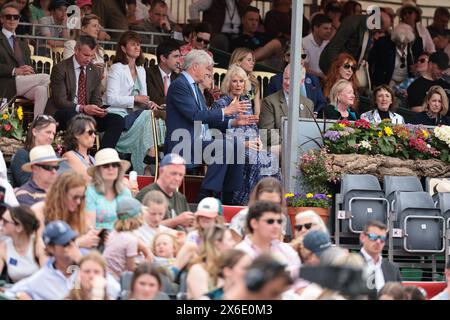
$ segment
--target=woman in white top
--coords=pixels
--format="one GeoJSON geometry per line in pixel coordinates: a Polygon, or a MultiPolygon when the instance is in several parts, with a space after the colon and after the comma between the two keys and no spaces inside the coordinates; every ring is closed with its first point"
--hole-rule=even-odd
{"type": "Polygon", "coordinates": [[[106,97],[107,105],[111,106],[107,110],[108,113],[115,113],[125,118],[125,127],[119,141],[115,147],[118,152],[131,154],[131,161],[133,165],[133,169],[139,174],[144,174],[144,165],[143,161],[147,153],[151,156],[155,156],[154,152],[153,143],[152,115],[151,109],[157,108],[156,104],[150,101],[147,93],[146,72],[143,66],[144,62],[139,35],[133,31],[126,31],[121,36],[118,43],[114,63],[108,73],[106,97]]]}
{"type": "Polygon", "coordinates": [[[45,265],[47,258],[45,251],[45,246],[41,238],[36,237],[36,232],[39,227],[39,222],[32,210],[24,206],[9,208],[8,206],[1,216],[0,223],[0,232],[8,237],[0,244],[0,274],[6,266],[8,276],[13,283],[17,282],[32,275],[39,270],[41,266],[45,265]]]}

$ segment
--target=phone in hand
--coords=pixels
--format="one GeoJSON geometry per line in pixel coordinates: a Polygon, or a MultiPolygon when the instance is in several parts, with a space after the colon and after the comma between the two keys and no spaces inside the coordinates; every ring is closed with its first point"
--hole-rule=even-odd
{"type": "Polygon", "coordinates": [[[105,109],[110,108],[108,107],[112,107],[109,105],[101,105],[100,108],[105,109]]]}
{"type": "Polygon", "coordinates": [[[108,229],[103,228],[98,234],[98,236],[100,239],[99,243],[97,247],[97,250],[102,253],[104,250],[105,246],[106,238],[109,232],[108,229]]]}

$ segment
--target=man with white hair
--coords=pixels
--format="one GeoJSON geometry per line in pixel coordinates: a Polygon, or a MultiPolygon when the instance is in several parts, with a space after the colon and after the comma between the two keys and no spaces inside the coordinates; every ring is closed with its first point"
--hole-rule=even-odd
{"type": "Polygon", "coordinates": [[[368,59],[372,84],[375,87],[384,84],[392,87],[401,83],[409,77],[413,76],[410,72],[410,66],[414,64],[412,45],[415,39],[415,35],[413,30],[408,24],[398,24],[393,30],[391,35],[384,36],[374,43],[368,59]]]}
{"type": "Polygon", "coordinates": [[[233,101],[228,107],[208,110],[204,97],[198,86],[207,76],[211,76],[214,62],[210,55],[202,50],[193,50],[184,57],[183,70],[178,78],[172,82],[169,88],[166,101],[166,109],[168,116],[166,120],[167,132],[165,144],[165,153],[178,153],[184,157],[188,168],[192,168],[205,162],[209,165],[198,196],[198,201],[209,196],[218,196],[217,192],[222,194],[222,201],[230,203],[232,192],[239,189],[242,184],[242,176],[243,164],[238,164],[232,159],[236,143],[231,140],[224,139],[216,134],[214,135],[217,140],[213,140],[211,128],[219,129],[222,133],[233,126],[247,125],[255,121],[253,116],[239,115],[234,119],[228,118],[236,114],[245,112],[249,106],[248,101],[233,101]],[[206,156],[215,150],[214,158],[206,156]]]}

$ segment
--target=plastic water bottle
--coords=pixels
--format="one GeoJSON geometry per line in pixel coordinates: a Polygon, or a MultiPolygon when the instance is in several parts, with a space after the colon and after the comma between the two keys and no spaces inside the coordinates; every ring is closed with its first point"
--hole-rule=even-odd
{"type": "Polygon", "coordinates": [[[139,188],[137,180],[137,172],[135,171],[131,171],[129,174],[130,188],[133,195],[134,197],[139,192],[139,188]]]}

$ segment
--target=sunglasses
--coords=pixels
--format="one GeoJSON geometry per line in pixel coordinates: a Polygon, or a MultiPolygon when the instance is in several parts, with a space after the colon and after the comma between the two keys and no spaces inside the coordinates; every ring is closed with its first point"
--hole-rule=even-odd
{"type": "Polygon", "coordinates": [[[76,196],[72,196],[71,199],[73,201],[79,201],[77,200],[83,201],[85,200],[85,196],[84,195],[80,196],[78,195],[74,195],[76,196]]]}
{"type": "Polygon", "coordinates": [[[20,15],[6,14],[4,16],[6,20],[19,20],[21,16],[20,15]]]}
{"type": "Polygon", "coordinates": [[[120,167],[120,163],[109,163],[107,164],[101,165],[102,168],[106,169],[111,167],[114,168],[118,168],[120,167]]]}
{"type": "Polygon", "coordinates": [[[59,170],[60,166],[58,165],[54,166],[50,165],[38,164],[36,164],[36,166],[41,168],[45,170],[50,172],[54,170],[57,171],[59,170]]]}
{"type": "Polygon", "coordinates": [[[303,228],[304,226],[306,230],[312,229],[310,228],[315,224],[311,223],[306,223],[303,225],[295,225],[295,228],[297,231],[301,231],[303,228]]]}
{"type": "Polygon", "coordinates": [[[343,66],[343,68],[347,70],[351,68],[353,72],[356,72],[357,68],[356,65],[351,65],[347,63],[346,62],[343,66]]]}
{"type": "Polygon", "coordinates": [[[269,219],[263,220],[262,218],[262,222],[263,221],[270,225],[274,224],[276,221],[280,226],[282,223],[282,219],[269,219]]]}
{"type": "Polygon", "coordinates": [[[36,121],[40,120],[51,121],[56,123],[56,121],[53,117],[48,115],[45,115],[41,114],[43,115],[38,115],[35,120],[36,121]]]}
{"type": "Polygon", "coordinates": [[[210,42],[211,41],[198,37],[196,39],[197,42],[201,42],[205,44],[206,45],[208,45],[210,42]]]}
{"type": "Polygon", "coordinates": [[[301,59],[304,60],[307,58],[307,54],[301,54],[301,59]]]}
{"type": "Polygon", "coordinates": [[[378,238],[381,242],[385,242],[387,238],[386,236],[379,235],[368,233],[366,233],[366,237],[367,236],[369,240],[374,242],[378,240],[378,238]]]}
{"type": "Polygon", "coordinates": [[[90,136],[94,135],[98,135],[97,134],[96,130],[90,129],[91,130],[86,130],[85,133],[86,133],[90,136]]]}
{"type": "Polygon", "coordinates": [[[420,58],[422,59],[418,59],[418,61],[419,63],[423,63],[427,62],[428,59],[426,58],[420,58]]]}
{"type": "Polygon", "coordinates": [[[400,68],[402,69],[406,67],[406,63],[405,65],[406,60],[405,57],[401,57],[400,59],[401,65],[400,63],[400,68]]]}

